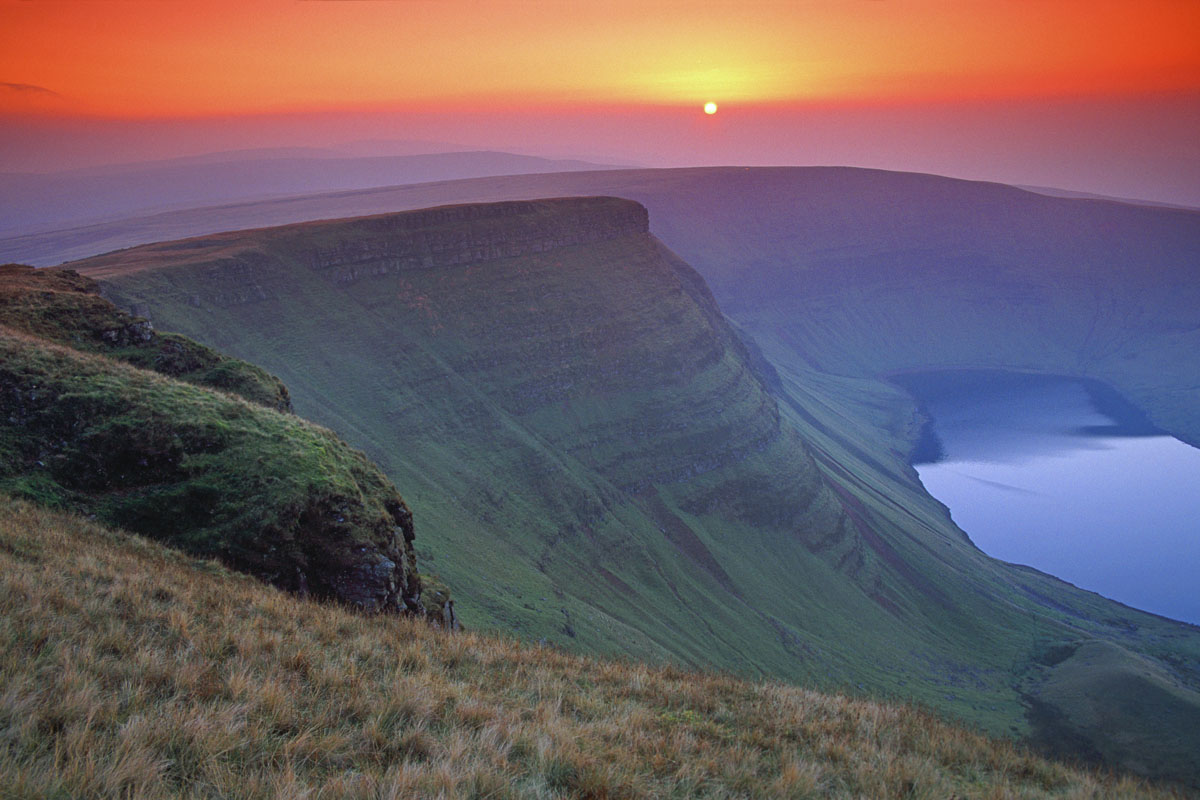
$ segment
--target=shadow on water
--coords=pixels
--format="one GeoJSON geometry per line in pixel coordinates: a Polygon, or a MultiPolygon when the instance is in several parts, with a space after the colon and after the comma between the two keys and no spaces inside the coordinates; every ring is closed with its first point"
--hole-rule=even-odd
{"type": "Polygon", "coordinates": [[[947,460],[946,447],[941,437],[947,422],[961,427],[974,418],[981,427],[997,432],[998,438],[1005,438],[1004,428],[1088,437],[1143,437],[1168,435],[1152,424],[1146,415],[1106,384],[1091,379],[989,370],[942,370],[938,371],[897,373],[889,376],[890,380],[913,396],[925,421],[909,461],[915,466],[947,460]]]}
{"type": "Polygon", "coordinates": [[[1128,604],[1190,622],[1200,622],[1200,594],[1192,588],[1200,562],[1200,453],[1154,427],[1143,413],[1105,384],[1092,380],[999,371],[962,370],[896,374],[890,378],[914,397],[927,422],[910,458],[928,491],[948,506],[956,522],[982,550],[998,558],[1029,565],[1128,604]]]}

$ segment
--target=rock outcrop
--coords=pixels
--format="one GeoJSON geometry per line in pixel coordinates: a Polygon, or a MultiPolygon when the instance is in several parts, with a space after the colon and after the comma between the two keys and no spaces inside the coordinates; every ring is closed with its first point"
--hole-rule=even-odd
{"type": "Polygon", "coordinates": [[[328,431],[279,410],[289,404],[281,382],[261,371],[182,337],[156,334],[146,321],[131,317],[96,295],[94,283],[68,271],[5,266],[0,273],[0,492],[93,515],[107,522],[223,562],[287,590],[340,601],[368,611],[425,612],[413,544],[412,515],[402,498],[375,466],[328,431]],[[208,386],[189,385],[169,376],[177,374],[208,386]],[[238,391],[246,397],[211,390],[213,386],[238,391]]]}

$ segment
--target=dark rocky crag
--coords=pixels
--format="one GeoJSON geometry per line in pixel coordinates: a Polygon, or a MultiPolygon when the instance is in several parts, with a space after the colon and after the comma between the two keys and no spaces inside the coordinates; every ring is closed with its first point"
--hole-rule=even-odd
{"type": "Polygon", "coordinates": [[[283,384],[257,367],[227,357],[183,337],[155,332],[146,320],[130,316],[97,295],[95,283],[75,273],[8,265],[0,270],[0,491],[57,507],[70,508],[206,557],[213,557],[286,590],[340,601],[366,610],[443,615],[444,589],[424,602],[413,544],[413,518],[403,499],[372,463],[327,431],[283,411],[291,406],[283,384]]]}

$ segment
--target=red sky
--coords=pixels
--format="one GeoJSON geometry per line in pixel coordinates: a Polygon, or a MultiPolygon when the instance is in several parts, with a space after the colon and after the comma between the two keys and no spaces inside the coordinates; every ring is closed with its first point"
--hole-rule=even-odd
{"type": "Polygon", "coordinates": [[[422,139],[641,163],[853,163],[1087,188],[1180,200],[1190,182],[1200,203],[1200,72],[1200,2],[1194,0],[743,0],[734,3],[681,0],[243,0],[237,2],[0,0],[0,147],[0,170],[32,170],[275,144],[329,144],[354,139],[422,139]],[[698,109],[708,99],[721,105],[717,115],[705,118],[698,109]],[[1070,170],[1054,170],[1056,149],[1070,170]],[[1061,152],[1073,142],[1082,152],[1061,152]]]}

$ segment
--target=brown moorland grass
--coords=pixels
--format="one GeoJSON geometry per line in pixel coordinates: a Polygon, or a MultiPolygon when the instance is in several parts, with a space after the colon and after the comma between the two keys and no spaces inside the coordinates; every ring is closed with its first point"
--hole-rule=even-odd
{"type": "Polygon", "coordinates": [[[82,519],[0,497],[0,796],[7,798],[693,798],[1042,798],[1170,797],[1170,793],[1129,778],[1108,776],[1046,761],[1015,746],[945,724],[919,710],[673,668],[585,658],[492,636],[440,633],[418,622],[389,616],[361,616],[341,607],[298,599],[206,562],[82,519]]]}

